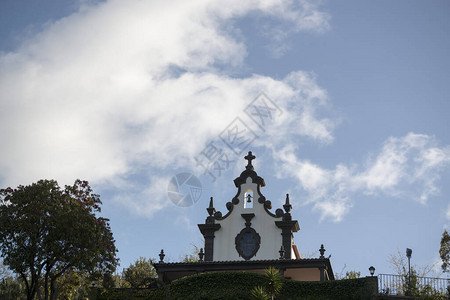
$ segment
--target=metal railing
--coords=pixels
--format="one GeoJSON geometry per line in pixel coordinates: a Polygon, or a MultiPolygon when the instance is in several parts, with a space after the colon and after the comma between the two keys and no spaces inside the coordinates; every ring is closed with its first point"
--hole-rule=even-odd
{"type": "Polygon", "coordinates": [[[450,295],[450,278],[444,278],[422,277],[412,276],[410,281],[408,275],[406,275],[378,274],[378,281],[379,294],[388,295],[417,296],[431,296],[436,298],[434,299],[447,299],[450,295]]]}

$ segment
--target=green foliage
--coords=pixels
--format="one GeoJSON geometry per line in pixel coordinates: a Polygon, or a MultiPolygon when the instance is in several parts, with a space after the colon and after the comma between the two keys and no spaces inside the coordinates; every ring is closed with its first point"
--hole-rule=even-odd
{"type": "MultiPolygon", "coordinates": [[[[397,253],[389,256],[389,261],[391,265],[391,267],[395,273],[396,274],[402,276],[407,276],[409,269],[408,261],[405,255],[403,255],[401,251],[397,248],[397,253]]],[[[426,277],[432,274],[433,269],[433,265],[427,265],[423,266],[411,265],[411,270],[414,270],[415,274],[415,276],[420,277],[426,277]]]]}
{"type": "Polygon", "coordinates": [[[432,286],[428,285],[423,281],[419,279],[427,276],[431,273],[432,275],[433,265],[428,265],[421,267],[415,265],[411,265],[411,273],[409,278],[409,268],[407,260],[405,256],[398,250],[398,254],[390,256],[389,260],[395,272],[403,278],[396,284],[395,288],[403,293],[403,295],[410,295],[416,297],[419,299],[441,299],[445,293],[445,292],[436,290],[432,286]]]}
{"type": "Polygon", "coordinates": [[[444,300],[448,299],[448,298],[445,291],[439,291],[435,289],[430,285],[426,285],[422,287],[421,288],[416,295],[415,294],[416,299],[425,299],[444,300]]]}
{"type": "Polygon", "coordinates": [[[264,275],[245,272],[218,272],[216,273],[205,273],[186,277],[173,281],[167,288],[167,293],[170,299],[237,299],[249,299],[250,293],[254,286],[264,286],[264,275]]]}
{"type": "Polygon", "coordinates": [[[88,295],[89,287],[91,281],[88,274],[71,270],[64,274],[57,279],[56,284],[55,295],[60,299],[86,299],[88,295]]]}
{"type": "Polygon", "coordinates": [[[284,282],[284,277],[280,274],[279,270],[273,267],[269,267],[269,268],[265,270],[263,286],[259,286],[255,287],[251,290],[251,295],[252,299],[273,299],[279,292],[282,287],[284,282]]]}
{"type": "Polygon", "coordinates": [[[341,279],[355,279],[360,278],[360,274],[361,275],[359,271],[358,271],[350,270],[352,271],[347,271],[345,276],[341,279]]]}
{"type": "Polygon", "coordinates": [[[267,294],[273,299],[280,291],[283,285],[284,277],[280,274],[279,270],[273,267],[269,267],[265,272],[264,279],[264,283],[263,287],[267,294]]]}
{"type": "MultiPolygon", "coordinates": [[[[266,299],[267,294],[262,288],[266,280],[265,275],[256,273],[244,272],[217,272],[213,273],[204,273],[186,277],[173,281],[172,283],[160,288],[154,289],[118,289],[102,290],[98,292],[97,300],[134,299],[143,299],[156,300],[165,299],[169,300],[186,299],[198,300],[202,299],[219,300],[239,300],[250,299],[254,293],[258,294],[259,299],[266,299]]],[[[285,280],[283,286],[276,298],[280,300],[311,299],[371,299],[376,287],[376,277],[344,280],[317,282],[300,282],[289,280],[285,280]]]]}
{"type": "Polygon", "coordinates": [[[10,269],[21,277],[25,284],[27,292],[27,298],[32,299],[39,290],[39,285],[43,285],[44,298],[54,297],[57,289],[57,279],[71,270],[93,274],[112,273],[117,265],[115,242],[107,219],[95,216],[100,212],[100,197],[93,193],[91,188],[86,181],[76,180],[73,186],[66,186],[62,190],[54,180],[41,180],[28,186],[19,186],[15,189],[10,188],[0,189],[0,251],[5,263],[10,269]]]}
{"type": "Polygon", "coordinates": [[[445,272],[450,272],[450,236],[446,229],[444,230],[440,244],[439,254],[442,261],[442,263],[441,267],[444,273],[445,272]]]}
{"type": "Polygon", "coordinates": [[[371,299],[371,297],[376,288],[376,282],[370,278],[360,278],[358,279],[354,279],[318,282],[300,282],[288,280],[283,287],[277,299],[350,299],[371,299]]]}
{"type": "Polygon", "coordinates": [[[424,283],[418,276],[417,271],[413,268],[411,268],[411,281],[409,281],[409,277],[407,273],[403,275],[403,280],[398,284],[402,285],[398,289],[403,291],[403,295],[408,295],[413,296],[418,299],[447,299],[446,294],[445,296],[445,291],[440,290],[436,290],[434,287],[429,284],[424,283]],[[409,284],[411,284],[411,289],[409,289],[409,284]]]}
{"type": "Polygon", "coordinates": [[[164,289],[144,289],[122,288],[117,288],[113,289],[97,289],[96,293],[94,293],[94,297],[89,297],[89,299],[104,300],[112,300],[135,299],[158,300],[165,299],[165,293],[164,289]]]}
{"type": "Polygon", "coordinates": [[[3,263],[3,261],[0,261],[0,280],[1,280],[9,276],[10,274],[9,270],[7,268],[3,263]]]}
{"type": "Polygon", "coordinates": [[[125,280],[124,276],[124,272],[122,272],[122,275],[121,275],[117,273],[112,276],[113,281],[114,283],[114,287],[117,288],[131,288],[131,284],[127,281],[125,280]]]}
{"type": "Polygon", "coordinates": [[[145,288],[150,286],[150,284],[156,281],[156,275],[157,277],[156,271],[153,266],[153,259],[147,259],[140,257],[134,264],[130,264],[130,266],[125,270],[124,275],[124,279],[129,282],[132,288],[145,288]]]}
{"type": "Polygon", "coordinates": [[[199,247],[192,243],[192,245],[191,243],[192,248],[189,254],[184,254],[181,261],[186,262],[197,262],[199,261],[199,257],[200,247],[199,247]]]}
{"type": "Polygon", "coordinates": [[[268,300],[271,298],[267,294],[262,286],[257,286],[252,289],[250,295],[251,295],[251,299],[256,300],[268,300]]]}
{"type": "Polygon", "coordinates": [[[3,277],[0,281],[0,299],[10,299],[19,300],[26,299],[26,294],[24,282],[19,279],[11,276],[5,276],[7,277],[3,277]]]}
{"type": "Polygon", "coordinates": [[[402,284],[403,283],[401,288],[403,292],[403,295],[417,295],[419,294],[419,290],[418,281],[417,271],[412,267],[410,276],[409,277],[409,272],[405,274],[401,275],[403,276],[402,284]],[[410,284],[411,286],[411,294],[410,291],[410,284]]]}

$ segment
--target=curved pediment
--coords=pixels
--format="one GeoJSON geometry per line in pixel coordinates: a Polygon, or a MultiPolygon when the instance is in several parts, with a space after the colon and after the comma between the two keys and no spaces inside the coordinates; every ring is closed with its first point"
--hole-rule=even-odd
{"type": "Polygon", "coordinates": [[[250,151],[245,158],[249,161],[245,170],[234,181],[237,191],[236,195],[226,205],[228,212],[224,215],[215,209],[212,196],[207,210],[209,215],[206,220],[205,224],[198,224],[205,239],[205,260],[227,260],[274,259],[278,257],[280,249],[287,249],[285,257],[291,259],[293,238],[292,233],[299,230],[298,221],[292,219],[290,212],[291,207],[288,194],[283,209],[277,208],[274,213],[271,212],[272,204],[261,192],[261,187],[265,186],[264,179],[257,175],[251,162],[255,157],[250,151]]]}

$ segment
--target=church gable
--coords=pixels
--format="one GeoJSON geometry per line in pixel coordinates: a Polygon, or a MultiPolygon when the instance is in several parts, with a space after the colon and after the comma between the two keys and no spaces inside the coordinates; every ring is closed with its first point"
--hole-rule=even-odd
{"type": "Polygon", "coordinates": [[[237,191],[231,202],[226,203],[227,212],[224,216],[220,211],[215,210],[212,197],[207,211],[209,215],[206,219],[205,224],[198,225],[205,239],[205,261],[231,261],[256,259],[258,260],[277,259],[281,256],[288,259],[295,258],[293,247],[293,233],[299,230],[298,222],[290,216],[291,205],[287,194],[284,209],[277,209],[275,213],[271,213],[272,206],[270,201],[265,198],[260,189],[265,186],[264,179],[258,176],[251,162],[255,157],[250,151],[245,158],[248,162],[245,170],[234,181],[237,191]]]}
{"type": "Polygon", "coordinates": [[[269,266],[276,267],[285,278],[302,281],[315,281],[334,280],[334,275],[329,258],[324,257],[325,248],[321,246],[319,258],[301,259],[293,242],[293,233],[299,230],[298,220],[293,220],[290,212],[292,208],[288,194],[282,209],[278,208],[273,213],[271,202],[265,198],[260,189],[265,186],[264,180],[255,171],[251,161],[256,157],[250,151],[245,158],[249,161],[244,171],[234,181],[237,191],[234,197],[226,205],[227,212],[223,214],[214,208],[214,200],[212,196],[207,210],[208,214],[204,224],[199,224],[198,226],[205,240],[204,248],[200,249],[198,262],[182,262],[168,263],[164,262],[165,253],[161,250],[159,263],[154,264],[160,283],[172,281],[179,278],[204,272],[235,271],[264,272],[269,266]]]}

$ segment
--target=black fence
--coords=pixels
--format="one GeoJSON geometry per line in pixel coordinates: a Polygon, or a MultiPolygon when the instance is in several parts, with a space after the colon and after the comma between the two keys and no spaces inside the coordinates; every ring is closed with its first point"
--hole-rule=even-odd
{"type": "Polygon", "coordinates": [[[411,276],[411,278],[406,275],[378,274],[378,282],[379,294],[384,295],[418,296],[429,296],[436,297],[436,299],[447,299],[450,295],[450,278],[441,278],[423,277],[411,276]]]}

